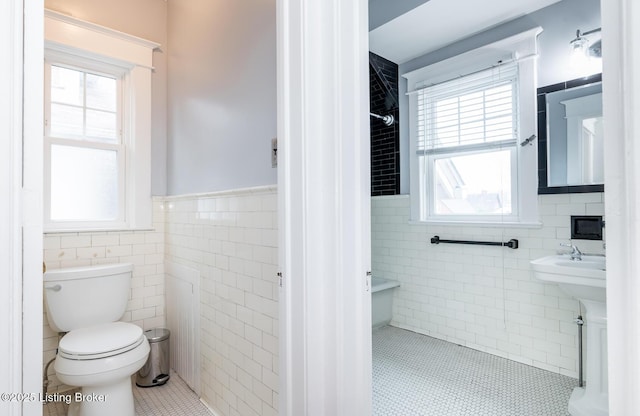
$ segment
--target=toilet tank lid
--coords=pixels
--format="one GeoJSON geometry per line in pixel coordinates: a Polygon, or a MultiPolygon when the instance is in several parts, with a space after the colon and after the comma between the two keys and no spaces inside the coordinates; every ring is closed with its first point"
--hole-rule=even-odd
{"type": "Polygon", "coordinates": [[[114,264],[106,264],[100,265],[58,269],[48,270],[44,275],[44,282],[52,281],[70,280],[102,276],[107,276],[130,272],[133,270],[133,264],[129,263],[118,263],[114,264]]]}

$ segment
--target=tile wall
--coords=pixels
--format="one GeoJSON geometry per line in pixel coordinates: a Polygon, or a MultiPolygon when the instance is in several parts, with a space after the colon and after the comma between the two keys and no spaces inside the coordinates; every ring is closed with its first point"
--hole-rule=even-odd
{"type": "Polygon", "coordinates": [[[396,121],[391,126],[387,126],[379,119],[370,116],[371,160],[371,196],[400,194],[400,165],[398,91],[398,65],[369,51],[369,67],[370,111],[381,116],[393,115],[396,121]]]}
{"type": "MultiPolygon", "coordinates": [[[[165,326],[164,281],[164,260],[179,263],[199,270],[201,279],[201,389],[202,399],[221,416],[244,415],[277,415],[278,379],[277,194],[275,186],[192,196],[158,198],[154,201],[153,230],[128,232],[52,233],[44,235],[44,257],[48,269],[117,262],[131,262],[135,265],[130,300],[123,321],[136,323],[145,329],[165,326]]],[[[45,314],[44,319],[44,363],[54,356],[59,336],[50,329],[45,314]]],[[[59,383],[51,366],[49,392],[63,391],[70,388],[59,383]]]]}
{"type": "MultiPolygon", "coordinates": [[[[566,195],[543,195],[539,197],[542,228],[514,228],[409,224],[410,198],[406,195],[373,197],[372,202],[372,275],[400,281],[402,286],[395,292],[392,325],[404,328],[569,376],[578,377],[577,327],[572,321],[580,313],[578,302],[562,293],[556,285],[537,282],[531,274],[529,260],[556,253],[560,243],[570,241],[570,215],[604,215],[603,193],[566,195]],[[430,244],[430,238],[435,235],[448,239],[504,241],[514,238],[519,240],[520,248],[516,250],[499,247],[463,245],[430,244]]],[[[602,241],[573,240],[584,253],[603,253],[602,241]]]]}
{"type": "Polygon", "coordinates": [[[278,391],[278,360],[277,195],[275,187],[259,187],[245,190],[169,198],[165,199],[166,215],[166,260],[199,270],[201,277],[201,399],[221,416],[264,416],[277,415],[278,391]]]}
{"type": "MultiPolygon", "coordinates": [[[[44,234],[44,259],[47,269],[53,269],[111,263],[129,262],[134,264],[129,303],[122,321],[135,323],[144,329],[163,327],[165,323],[164,286],[164,212],[161,200],[155,199],[153,206],[153,230],[129,231],[54,233],[44,234]]],[[[58,345],[58,335],[49,326],[45,310],[43,320],[44,325],[43,332],[44,342],[43,355],[45,364],[55,356],[55,351],[58,345]]],[[[48,372],[50,376],[49,392],[66,391],[69,387],[59,383],[51,365],[48,372]]]]}
{"type": "MultiPolygon", "coordinates": [[[[123,320],[133,322],[146,329],[164,325],[164,259],[195,268],[201,272],[202,330],[201,386],[203,400],[221,415],[277,415],[278,396],[277,194],[274,186],[228,192],[154,200],[154,229],[150,231],[46,234],[44,238],[44,258],[49,269],[111,262],[133,262],[135,266],[130,302],[123,320]]],[[[577,345],[576,326],[572,321],[579,312],[578,302],[564,295],[555,285],[539,283],[532,277],[529,265],[531,259],[555,253],[560,242],[567,242],[570,236],[569,215],[604,215],[603,193],[540,196],[541,228],[490,228],[409,224],[409,197],[405,195],[372,197],[372,254],[374,275],[401,281],[402,287],[395,293],[393,325],[436,337],[573,377],[577,376],[577,345]],[[434,235],[456,239],[520,239],[520,249],[449,245],[432,245],[427,242],[434,235]]],[[[58,339],[44,317],[44,358],[46,363],[54,355],[58,339]]],[[[574,241],[585,252],[602,252],[602,242],[574,241]]],[[[51,369],[51,392],[62,390],[51,369]]]]}

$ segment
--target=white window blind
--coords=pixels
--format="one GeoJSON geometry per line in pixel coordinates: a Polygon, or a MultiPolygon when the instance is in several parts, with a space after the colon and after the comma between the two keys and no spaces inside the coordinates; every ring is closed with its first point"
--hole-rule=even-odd
{"type": "Polygon", "coordinates": [[[417,85],[417,153],[422,154],[431,154],[452,151],[454,147],[459,151],[481,148],[492,148],[515,144],[517,138],[518,114],[517,103],[518,67],[516,63],[509,63],[432,86],[426,86],[427,82],[417,85]]]}

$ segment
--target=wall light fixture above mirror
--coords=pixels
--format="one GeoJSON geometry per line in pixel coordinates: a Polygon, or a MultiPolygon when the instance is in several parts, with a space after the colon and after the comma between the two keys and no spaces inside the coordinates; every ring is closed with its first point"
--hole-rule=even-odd
{"type": "Polygon", "coordinates": [[[571,54],[580,54],[595,57],[600,59],[602,55],[601,44],[601,39],[594,40],[590,39],[590,35],[592,35],[601,32],[601,28],[595,28],[597,29],[590,30],[583,33],[578,29],[576,32],[576,37],[570,42],[571,54]]]}
{"type": "Polygon", "coordinates": [[[602,102],[601,73],[591,76],[572,80],[539,88],[537,92],[538,118],[538,175],[539,183],[538,194],[604,192],[603,161],[604,138],[602,132],[602,102]]]}

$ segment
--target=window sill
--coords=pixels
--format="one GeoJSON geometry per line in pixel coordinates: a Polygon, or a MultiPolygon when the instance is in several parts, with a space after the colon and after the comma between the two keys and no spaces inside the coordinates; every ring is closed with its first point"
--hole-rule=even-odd
{"type": "Polygon", "coordinates": [[[431,225],[452,226],[461,227],[459,226],[480,227],[490,227],[513,228],[527,228],[529,229],[540,228],[544,225],[537,221],[508,222],[488,221],[463,221],[441,220],[423,220],[417,221],[413,220],[409,220],[409,224],[414,225],[431,225]]]}

